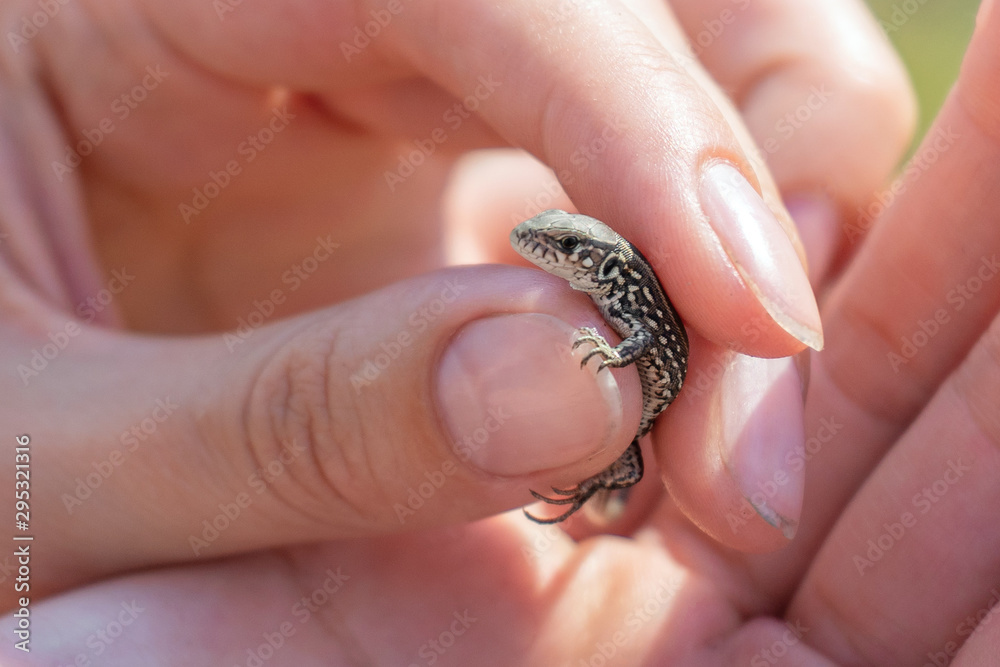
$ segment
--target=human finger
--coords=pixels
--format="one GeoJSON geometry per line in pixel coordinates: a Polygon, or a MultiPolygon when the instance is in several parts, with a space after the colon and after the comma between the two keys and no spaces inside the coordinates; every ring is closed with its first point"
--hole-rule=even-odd
{"type": "Polygon", "coordinates": [[[860,2],[806,3],[784,0],[763,3],[746,0],[672,0],[671,6],[687,34],[693,53],[736,103],[792,213],[809,253],[811,277],[817,282],[842,253],[853,250],[865,230],[859,225],[870,216],[859,214],[883,186],[910,141],[915,123],[915,100],[903,66],[870,12],[860,2]]]}
{"type": "MultiPolygon", "coordinates": [[[[236,332],[179,340],[143,337],[87,326],[43,307],[24,317],[25,327],[3,329],[5,365],[19,370],[4,381],[16,408],[5,417],[9,429],[23,433],[34,471],[32,490],[35,538],[59,535],[37,559],[37,566],[61,573],[37,584],[42,594],[119,570],[234,553],[287,543],[385,533],[470,520],[525,504],[529,489],[572,484],[608,466],[625,448],[637,429],[640,407],[638,380],[631,368],[597,374],[582,368],[572,346],[579,325],[608,330],[583,297],[550,276],[511,267],[472,267],[419,277],[336,307],[273,324],[263,324],[274,301],[263,301],[236,332]],[[53,397],[59,397],[60,419],[52,419],[53,397]],[[561,319],[538,312],[560,312],[561,319]]],[[[5,472],[13,489],[14,467],[5,472]]],[[[285,298],[278,288],[268,298],[285,298]]]]}
{"type": "Polygon", "coordinates": [[[474,117],[512,145],[524,147],[555,169],[577,207],[613,225],[650,257],[685,319],[712,340],[765,356],[783,356],[808,346],[822,347],[822,334],[815,305],[783,211],[772,212],[761,197],[761,183],[716,104],[638,18],[611,0],[584,11],[552,12],[533,0],[503,5],[443,1],[406,5],[351,63],[336,54],[337,44],[350,43],[359,20],[368,20],[369,8],[361,3],[326,3],[310,8],[308,24],[287,32],[272,30],[276,21],[290,21],[285,11],[271,6],[233,13],[224,30],[206,21],[195,32],[188,29],[200,5],[146,3],[179,47],[228,75],[255,81],[281,80],[329,99],[330,104],[351,104],[336,94],[367,76],[381,82],[424,76],[454,98],[476,97],[474,117]],[[759,338],[746,342],[741,326],[755,317],[766,323],[759,338]],[[266,41],[271,48],[249,51],[241,46],[248,41],[266,41]],[[276,60],[265,58],[264,52],[284,54],[276,60]]]}

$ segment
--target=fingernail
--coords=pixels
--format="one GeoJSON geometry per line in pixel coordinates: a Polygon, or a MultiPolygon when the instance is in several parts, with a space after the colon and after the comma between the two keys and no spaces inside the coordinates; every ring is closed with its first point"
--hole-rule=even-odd
{"type": "Polygon", "coordinates": [[[737,270],[774,321],[793,337],[816,350],[823,348],[823,336],[818,307],[807,276],[789,238],[757,192],[736,168],[726,162],[713,162],[705,169],[700,188],[702,206],[712,227],[737,270]]]}
{"type": "Polygon", "coordinates": [[[621,427],[623,408],[619,388],[612,374],[580,368],[580,355],[571,352],[578,330],[562,320],[542,314],[522,314],[491,317],[469,323],[457,334],[441,358],[436,389],[439,411],[453,439],[456,455],[488,473],[507,476],[521,475],[582,462],[611,445],[621,427]]]}
{"type": "Polygon", "coordinates": [[[734,355],[734,361],[722,381],[722,427],[723,459],[727,469],[742,494],[765,521],[782,532],[788,540],[793,538],[799,524],[804,492],[804,462],[799,454],[804,444],[802,381],[792,358],[760,359],[743,355],[734,355]]]}
{"type": "Polygon", "coordinates": [[[839,212],[834,203],[825,194],[804,192],[791,195],[785,198],[785,206],[795,223],[809,262],[809,277],[811,284],[816,285],[828,271],[838,245],[840,230],[839,212]]]}

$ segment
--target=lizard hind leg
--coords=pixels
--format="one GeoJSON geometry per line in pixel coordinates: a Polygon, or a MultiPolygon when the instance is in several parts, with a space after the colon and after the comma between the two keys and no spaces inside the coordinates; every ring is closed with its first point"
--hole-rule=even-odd
{"type": "Polygon", "coordinates": [[[526,516],[537,523],[544,524],[558,523],[566,519],[580,509],[584,503],[601,490],[624,489],[637,483],[643,476],[643,461],[637,438],[630,445],[626,451],[610,466],[600,473],[581,482],[576,488],[566,490],[553,488],[553,492],[567,497],[561,498],[549,498],[531,490],[534,497],[547,503],[557,505],[570,505],[570,509],[551,519],[540,519],[523,510],[526,516]]]}

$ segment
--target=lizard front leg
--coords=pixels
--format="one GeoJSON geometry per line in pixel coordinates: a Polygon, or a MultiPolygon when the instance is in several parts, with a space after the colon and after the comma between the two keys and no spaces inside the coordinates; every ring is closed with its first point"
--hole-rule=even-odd
{"type": "Polygon", "coordinates": [[[608,366],[615,367],[622,367],[635,362],[646,354],[653,342],[653,336],[648,330],[641,328],[635,331],[616,346],[611,346],[604,337],[600,335],[596,329],[589,327],[584,327],[579,330],[581,334],[573,344],[574,349],[584,343],[592,343],[596,346],[586,353],[581,362],[581,367],[585,366],[589,359],[600,354],[603,358],[598,371],[608,366]]]}

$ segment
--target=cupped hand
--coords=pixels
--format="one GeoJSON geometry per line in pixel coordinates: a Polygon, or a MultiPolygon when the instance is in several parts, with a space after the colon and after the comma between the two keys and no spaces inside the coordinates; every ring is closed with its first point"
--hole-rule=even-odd
{"type": "Polygon", "coordinates": [[[467,661],[486,652],[497,664],[587,658],[612,649],[620,659],[692,651],[725,635],[742,647],[738,616],[780,608],[807,559],[759,589],[746,576],[749,561],[719,549],[671,504],[631,521],[649,527],[631,541],[603,537],[572,544],[556,529],[538,530],[516,514],[460,525],[524,503],[529,488],[572,483],[608,465],[630,440],[638,420],[638,381],[630,369],[592,379],[563,354],[577,325],[601,326],[589,303],[552,278],[509,267],[441,268],[459,259],[511,259],[505,245],[510,223],[540,207],[568,205],[555,177],[578,208],[609,222],[646,252],[695,336],[701,358],[723,364],[729,384],[700,383],[655,441],[726,444],[741,455],[689,456],[675,470],[704,473],[692,483],[664,476],[678,505],[716,535],[744,548],[771,549],[795,531],[802,478],[758,504],[732,533],[712,498],[742,499],[758,480],[740,426],[782,436],[765,455],[783,458],[797,442],[796,378],[787,362],[758,362],[725,350],[776,357],[823,345],[819,319],[800,261],[803,252],[778,190],[796,202],[817,284],[843,248],[837,213],[864,199],[889,170],[910,129],[909,94],[876,28],[853,4],[836,9],[747,3],[628,3],[536,3],[286,3],[257,7],[233,3],[68,3],[32,31],[30,4],[5,9],[13,36],[5,53],[2,282],[5,432],[30,438],[33,649],[54,661],[135,662],[138,650],[168,663],[286,663],[467,661]],[[722,415],[764,386],[779,403],[777,426],[722,415]],[[555,172],[512,152],[452,167],[467,149],[491,146],[524,148],[555,172]],[[805,104],[812,121],[768,143],[767,131],[805,104]],[[751,137],[760,141],[777,182],[762,169],[751,137]],[[738,112],[719,92],[709,73],[739,102],[738,112]],[[844,174],[826,189],[825,169],[844,174]]]}

